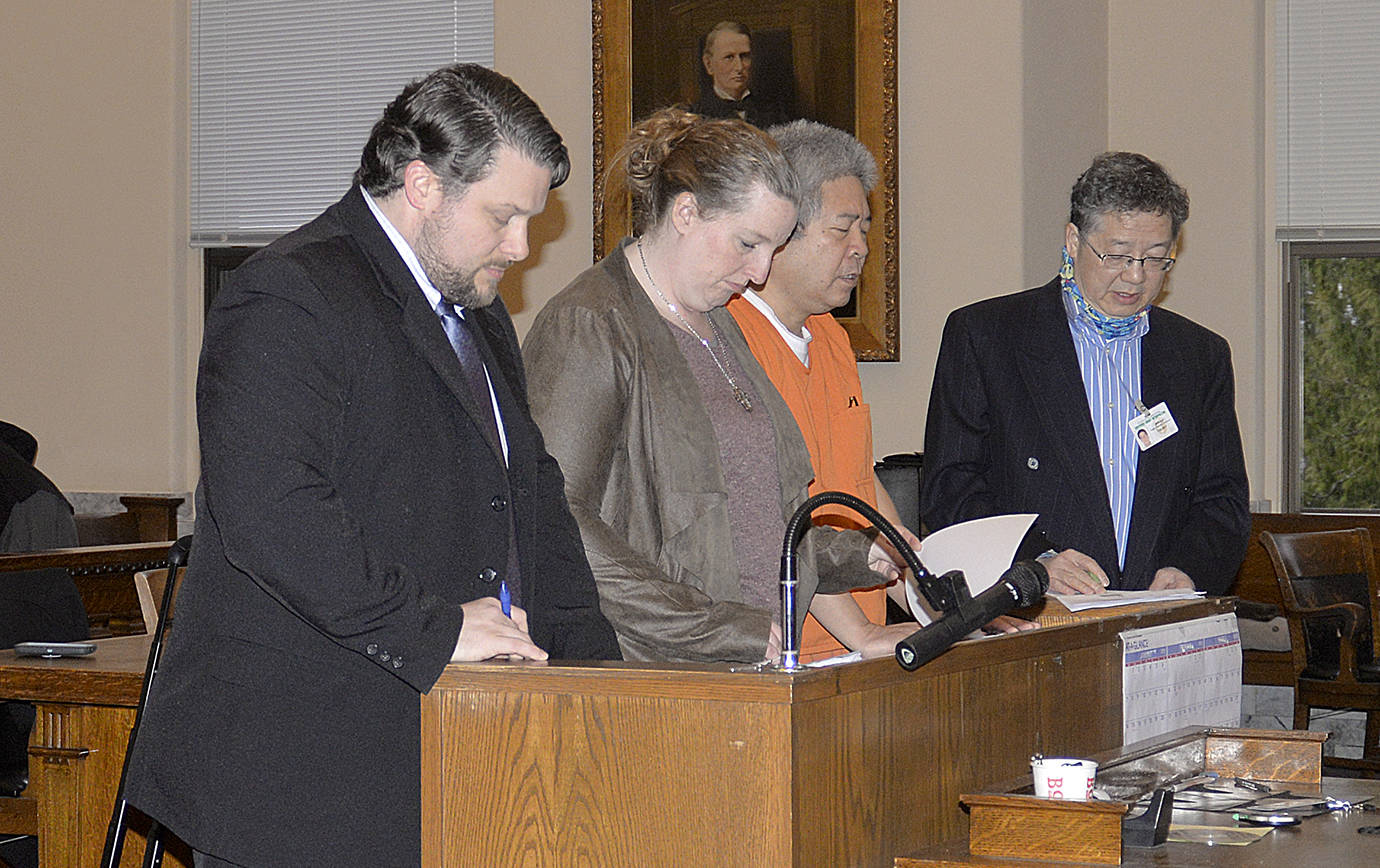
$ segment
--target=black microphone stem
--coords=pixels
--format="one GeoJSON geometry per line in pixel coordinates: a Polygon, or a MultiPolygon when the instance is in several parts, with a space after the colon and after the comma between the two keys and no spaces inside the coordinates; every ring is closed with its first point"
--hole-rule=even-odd
{"type": "Polygon", "coordinates": [[[914,551],[892,524],[873,507],[854,495],[836,491],[824,491],[809,497],[796,509],[786,527],[780,570],[782,621],[782,668],[788,670],[800,669],[798,639],[795,628],[797,603],[796,546],[810,525],[810,516],[817,507],[828,504],[840,505],[850,508],[872,523],[900,554],[908,567],[917,578],[927,574],[914,551]]]}

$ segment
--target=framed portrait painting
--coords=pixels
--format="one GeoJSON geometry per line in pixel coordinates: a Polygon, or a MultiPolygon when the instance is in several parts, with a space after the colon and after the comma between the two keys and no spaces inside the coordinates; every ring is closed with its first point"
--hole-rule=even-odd
{"type": "Polygon", "coordinates": [[[725,89],[750,96],[750,102],[734,102],[739,116],[763,126],[791,118],[807,118],[851,132],[871,150],[878,162],[879,182],[869,197],[873,220],[868,238],[870,253],[853,299],[833,313],[848,332],[857,358],[870,361],[899,361],[899,320],[896,125],[896,0],[593,0],[593,75],[594,255],[597,260],[629,232],[629,205],[625,191],[610,176],[611,163],[635,121],[665,106],[680,105],[709,115],[721,106],[725,89]],[[729,44],[741,44],[749,59],[733,62],[729,44]],[[735,43],[718,36],[730,32],[735,43]]]}

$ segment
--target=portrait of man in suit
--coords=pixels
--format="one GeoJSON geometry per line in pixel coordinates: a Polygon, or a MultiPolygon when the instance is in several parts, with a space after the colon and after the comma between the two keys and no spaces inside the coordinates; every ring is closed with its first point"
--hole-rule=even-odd
{"type": "Polygon", "coordinates": [[[706,77],[700,84],[700,94],[690,110],[707,117],[719,118],[736,117],[763,128],[788,121],[791,110],[777,98],[752,90],[753,68],[752,33],[740,22],[724,20],[715,24],[705,35],[701,57],[706,77]]]}
{"type": "Polygon", "coordinates": [[[856,0],[801,0],[785,12],[782,3],[748,0],[732,3],[685,3],[672,0],[629,0],[631,23],[631,98],[633,119],[645,117],[660,108],[678,104],[709,117],[737,117],[761,127],[804,117],[855,133],[857,67],[855,25],[858,13],[856,0]]]}

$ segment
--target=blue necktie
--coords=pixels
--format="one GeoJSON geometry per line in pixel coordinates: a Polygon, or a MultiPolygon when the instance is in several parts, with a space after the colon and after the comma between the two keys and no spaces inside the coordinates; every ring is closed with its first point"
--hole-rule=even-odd
{"type": "Polygon", "coordinates": [[[487,423],[492,440],[496,444],[500,443],[497,422],[494,415],[490,388],[483,360],[470,321],[459,316],[450,303],[443,300],[437,304],[436,310],[441,319],[446,334],[459,360],[467,382],[484,419],[487,423]]]}
{"type": "MultiPolygon", "coordinates": [[[[473,331],[476,327],[471,319],[459,317],[451,303],[441,300],[436,308],[447,336],[459,360],[467,382],[489,428],[489,433],[494,444],[501,444],[488,378],[479,345],[482,337],[473,331]]],[[[507,497],[497,496],[490,502],[493,507],[507,512],[508,526],[508,554],[504,581],[514,602],[521,602],[521,582],[516,537],[516,532],[510,491],[507,497]]]]}

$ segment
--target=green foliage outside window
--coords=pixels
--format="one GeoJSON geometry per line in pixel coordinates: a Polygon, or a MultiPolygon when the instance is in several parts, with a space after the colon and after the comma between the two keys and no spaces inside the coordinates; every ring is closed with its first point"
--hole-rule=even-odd
{"type": "Polygon", "coordinates": [[[1298,258],[1303,368],[1302,384],[1303,400],[1302,505],[1303,509],[1380,509],[1380,258],[1362,257],[1298,258]]]}

